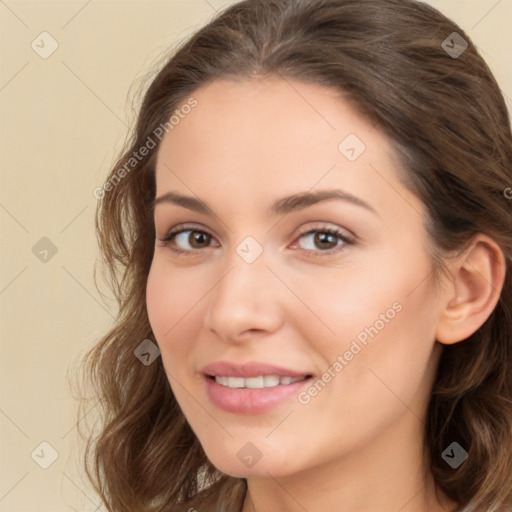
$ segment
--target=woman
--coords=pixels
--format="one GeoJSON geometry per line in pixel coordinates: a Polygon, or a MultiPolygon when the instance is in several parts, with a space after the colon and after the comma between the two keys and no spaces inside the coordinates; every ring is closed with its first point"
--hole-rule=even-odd
{"type": "Polygon", "coordinates": [[[512,139],[509,116],[499,86],[465,32],[430,6],[411,0],[248,0],[229,7],[177,49],[150,85],[143,102],[130,148],[120,157],[101,192],[97,226],[102,251],[120,307],[118,323],[87,356],[87,368],[103,404],[103,425],[97,438],[90,441],[88,473],[109,511],[405,511],[512,511],[512,204],[506,191],[512,185],[512,139]]]}

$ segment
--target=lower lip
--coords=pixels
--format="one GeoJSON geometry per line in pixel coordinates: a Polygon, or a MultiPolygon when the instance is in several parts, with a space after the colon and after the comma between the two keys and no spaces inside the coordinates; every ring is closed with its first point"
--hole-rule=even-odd
{"type": "Polygon", "coordinates": [[[280,385],[272,387],[252,389],[244,388],[232,388],[219,384],[213,379],[205,375],[204,377],[208,397],[213,404],[224,411],[240,414],[255,414],[268,411],[292,398],[297,396],[301,389],[305,386],[309,384],[310,378],[288,385],[280,385]]]}

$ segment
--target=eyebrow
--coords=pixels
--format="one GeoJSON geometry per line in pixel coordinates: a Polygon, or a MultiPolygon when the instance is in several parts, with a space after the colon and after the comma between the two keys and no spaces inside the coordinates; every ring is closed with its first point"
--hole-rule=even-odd
{"type": "MultiPolygon", "coordinates": [[[[303,210],[308,207],[321,202],[333,199],[344,201],[359,206],[368,210],[377,215],[377,211],[370,205],[360,198],[340,189],[332,189],[320,191],[299,193],[284,197],[274,202],[267,212],[269,216],[285,215],[295,211],[303,210]]],[[[195,197],[182,195],[176,192],[170,191],[153,200],[152,209],[154,211],[157,205],[164,203],[174,204],[199,213],[212,215],[214,212],[207,203],[195,197]]]]}

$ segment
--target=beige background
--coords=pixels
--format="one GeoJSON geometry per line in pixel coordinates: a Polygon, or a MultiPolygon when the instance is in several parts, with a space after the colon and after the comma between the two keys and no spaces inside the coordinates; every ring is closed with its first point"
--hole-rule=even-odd
{"type": "MultiPolygon", "coordinates": [[[[221,7],[233,2],[217,0],[117,1],[0,1],[0,153],[1,157],[0,214],[1,241],[0,266],[1,357],[0,434],[0,512],[46,512],[102,510],[77,464],[79,449],[75,426],[76,405],[65,378],[70,364],[108,328],[116,311],[101,301],[92,281],[93,264],[97,254],[92,217],[97,203],[92,190],[101,185],[133,119],[132,103],[137,101],[135,93],[149,71],[162,57],[164,50],[202,25],[221,7]],[[58,248],[55,255],[40,253],[41,262],[31,249],[45,236],[58,248]],[[45,30],[58,42],[58,49],[44,60],[30,47],[33,40],[41,52],[51,48],[48,36],[37,37],[45,30]],[[39,443],[48,442],[59,456],[46,470],[35,463],[49,463],[52,450],[39,443]]],[[[434,0],[430,2],[461,25],[470,35],[495,73],[512,109],[512,0],[434,0]]]]}

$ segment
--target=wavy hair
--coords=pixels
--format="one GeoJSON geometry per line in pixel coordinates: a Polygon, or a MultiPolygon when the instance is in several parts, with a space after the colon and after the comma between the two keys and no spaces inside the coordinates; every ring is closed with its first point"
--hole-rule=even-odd
{"type": "Polygon", "coordinates": [[[83,358],[83,376],[99,402],[101,423],[96,435],[89,434],[84,460],[87,475],[110,512],[160,512],[200,507],[204,510],[240,511],[247,488],[246,481],[223,474],[210,463],[174,398],[160,358],[146,367],[133,353],[144,339],[154,340],[146,309],[145,288],[153,254],[155,235],[151,206],[155,193],[155,164],[159,141],[154,134],[198,89],[219,78],[246,80],[271,76],[337,88],[360,113],[376,125],[391,141],[401,164],[402,182],[425,203],[428,213],[425,223],[436,261],[442,265],[442,256],[465,247],[477,233],[484,233],[496,241],[506,258],[506,279],[497,305],[483,326],[465,341],[444,347],[433,386],[424,436],[430,468],[437,486],[465,512],[512,510],[512,203],[505,192],[512,184],[512,138],[509,114],[502,94],[487,64],[462,29],[431,6],[415,0],[246,0],[228,7],[173,50],[147,87],[131,137],[111,171],[95,216],[105,278],[120,308],[115,324],[83,358]],[[452,470],[442,458],[442,451],[456,439],[470,454],[461,466],[452,470]],[[135,162],[133,154],[147,144],[150,136],[157,146],[135,162]],[[469,44],[460,56],[449,50],[463,48],[455,45],[454,31],[469,44]]]}

